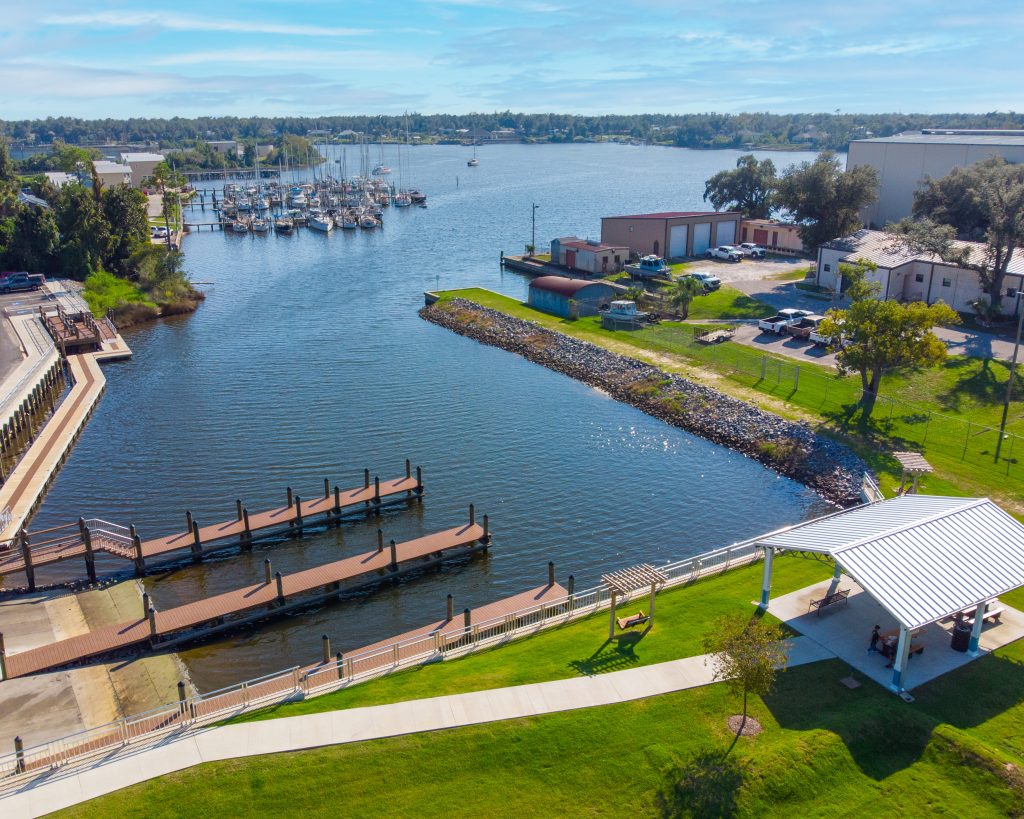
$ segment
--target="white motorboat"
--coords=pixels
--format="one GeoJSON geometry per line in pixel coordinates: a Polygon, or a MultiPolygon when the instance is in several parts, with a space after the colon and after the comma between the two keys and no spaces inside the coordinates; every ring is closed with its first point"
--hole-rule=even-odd
{"type": "Polygon", "coordinates": [[[314,213],[311,212],[308,218],[308,227],[315,230],[323,232],[330,232],[334,226],[334,221],[330,215],[318,212],[314,213]]]}

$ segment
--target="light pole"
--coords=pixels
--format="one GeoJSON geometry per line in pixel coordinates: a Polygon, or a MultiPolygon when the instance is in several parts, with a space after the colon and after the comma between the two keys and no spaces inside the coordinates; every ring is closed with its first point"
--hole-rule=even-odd
{"type": "Polygon", "coordinates": [[[535,255],[536,251],[535,236],[535,215],[539,205],[532,203],[531,224],[531,255],[535,255]]]}
{"type": "Polygon", "coordinates": [[[1009,407],[1011,399],[1016,367],[1022,332],[1022,325],[1024,325],[1024,311],[1021,307],[1020,299],[1024,291],[1017,291],[1015,295],[1018,318],[1013,355],[1011,361],[1010,369],[996,449],[994,461],[998,464],[1007,421],[1009,407]]]}

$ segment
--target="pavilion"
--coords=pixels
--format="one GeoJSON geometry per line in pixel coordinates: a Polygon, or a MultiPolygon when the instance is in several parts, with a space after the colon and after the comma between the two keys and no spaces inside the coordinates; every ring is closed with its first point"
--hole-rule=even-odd
{"type": "MultiPolygon", "coordinates": [[[[756,541],[765,551],[760,608],[769,609],[773,561],[776,552],[800,552],[831,557],[835,564],[834,579],[824,598],[836,593],[844,572],[898,624],[898,642],[892,662],[891,690],[906,691],[906,672],[914,633],[962,614],[973,621],[967,656],[977,656],[987,606],[1000,595],[1024,585],[1024,526],[987,498],[962,498],[910,494],[840,512],[768,534],[756,541]]],[[[804,595],[799,619],[791,607],[787,613],[795,629],[802,630],[797,618],[812,628],[828,618],[843,618],[841,605],[833,612],[806,613],[808,598],[804,595]]],[[[1013,633],[1005,643],[1023,635],[1017,612],[1012,609],[1013,633]]],[[[962,655],[945,648],[958,658],[938,673],[965,662],[962,655]]],[[[856,651],[863,656],[867,644],[866,633],[856,651]]],[[[837,625],[828,633],[830,639],[841,640],[837,625]]]]}

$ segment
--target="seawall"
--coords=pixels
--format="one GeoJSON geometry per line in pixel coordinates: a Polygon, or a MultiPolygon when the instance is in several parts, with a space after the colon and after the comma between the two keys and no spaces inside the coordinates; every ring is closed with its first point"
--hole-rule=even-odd
{"type": "Polygon", "coordinates": [[[805,484],[825,498],[844,507],[861,503],[861,483],[868,466],[850,448],[814,432],[808,424],[786,420],[752,405],[653,366],[462,299],[455,299],[421,308],[420,315],[428,321],[484,343],[501,348],[611,394],[614,398],[672,425],[743,454],[784,475],[805,484]]]}

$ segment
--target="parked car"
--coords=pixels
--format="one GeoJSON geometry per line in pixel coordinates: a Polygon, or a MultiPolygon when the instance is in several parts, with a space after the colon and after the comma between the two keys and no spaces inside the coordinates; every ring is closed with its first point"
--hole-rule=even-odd
{"type": "MultiPolygon", "coordinates": [[[[830,346],[833,342],[833,338],[821,335],[816,329],[809,334],[809,339],[815,346],[830,346]]],[[[841,348],[846,347],[849,343],[843,335],[840,334],[838,346],[841,348]]]]}
{"type": "Polygon", "coordinates": [[[733,262],[739,262],[743,259],[743,254],[733,246],[727,245],[709,248],[706,252],[707,258],[715,258],[733,262]]]}
{"type": "Polygon", "coordinates": [[[151,238],[167,238],[168,234],[167,227],[151,226],[150,231],[151,238]]]}
{"type": "Polygon", "coordinates": [[[787,308],[779,311],[776,315],[758,321],[758,328],[765,332],[780,334],[784,332],[787,327],[798,322],[806,316],[811,315],[810,311],[792,308],[787,308]]]}
{"type": "Polygon", "coordinates": [[[41,274],[31,274],[24,272],[16,272],[8,275],[0,280],[0,293],[6,293],[38,290],[46,281],[45,276],[41,274]]]}
{"type": "Polygon", "coordinates": [[[735,247],[745,256],[749,256],[753,258],[764,258],[766,254],[766,248],[757,244],[748,242],[744,242],[735,247]]]}
{"type": "Polygon", "coordinates": [[[721,287],[721,280],[708,271],[697,271],[683,276],[692,278],[698,281],[703,285],[705,292],[711,292],[717,290],[721,287]]]}
{"type": "Polygon", "coordinates": [[[819,324],[824,320],[824,316],[814,314],[810,314],[802,318],[798,321],[783,328],[783,331],[795,337],[808,339],[817,329],[819,324]]]}

